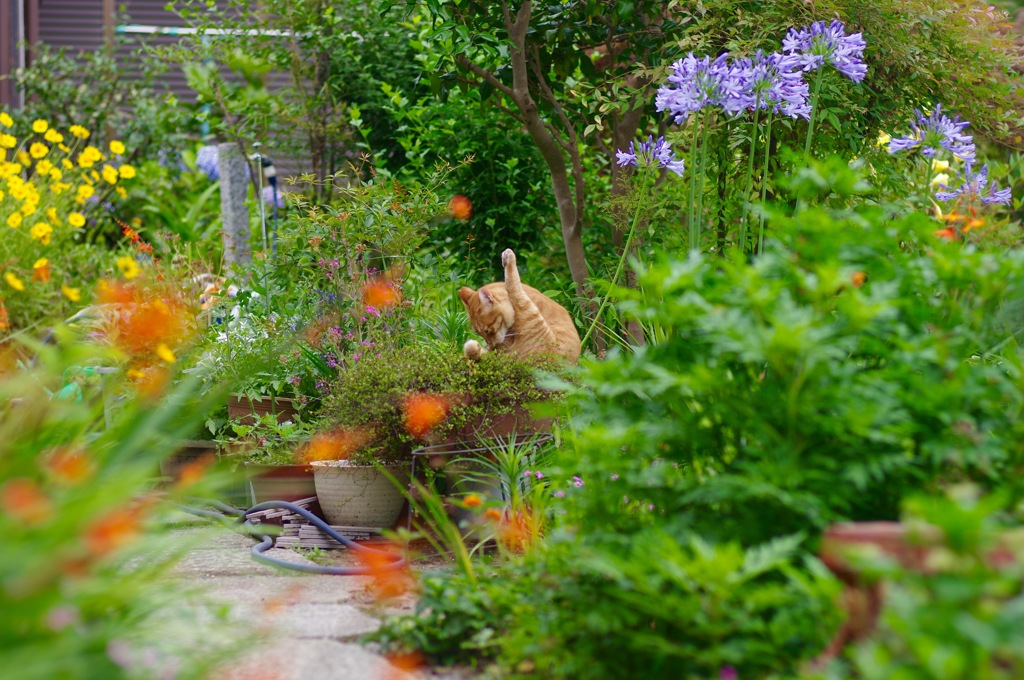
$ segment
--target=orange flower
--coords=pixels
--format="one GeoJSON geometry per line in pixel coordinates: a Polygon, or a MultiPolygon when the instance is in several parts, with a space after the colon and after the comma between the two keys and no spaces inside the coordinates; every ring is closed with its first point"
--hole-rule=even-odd
{"type": "Polygon", "coordinates": [[[367,284],[363,290],[363,301],[365,305],[379,308],[397,305],[399,301],[399,294],[395,284],[384,279],[377,279],[367,284]]]}
{"type": "Polygon", "coordinates": [[[400,557],[400,552],[398,546],[392,543],[381,547],[375,546],[372,552],[357,550],[356,555],[372,579],[370,586],[370,592],[378,600],[389,600],[403,595],[412,588],[412,578],[406,566],[397,569],[393,566],[400,557]]]}
{"type": "Polygon", "coordinates": [[[347,459],[350,455],[368,442],[370,438],[366,431],[357,429],[353,430],[337,429],[332,431],[317,434],[299,454],[299,459],[304,463],[322,460],[338,460],[347,459]]]}
{"type": "Polygon", "coordinates": [[[851,274],[851,279],[852,285],[856,288],[862,287],[867,277],[866,273],[862,271],[858,271],[851,274]]]}
{"type": "Polygon", "coordinates": [[[498,527],[498,538],[508,549],[519,551],[527,549],[532,543],[534,537],[540,535],[540,520],[524,510],[511,515],[498,527]]]}
{"type": "Polygon", "coordinates": [[[470,220],[472,213],[472,204],[469,198],[460,194],[452,197],[449,202],[448,209],[451,215],[457,219],[464,221],[470,220]]]}
{"type": "Polygon", "coordinates": [[[97,300],[102,304],[129,304],[138,301],[138,291],[134,285],[127,284],[117,281],[111,281],[101,280],[97,287],[97,300]]]}
{"type": "Polygon", "coordinates": [[[38,524],[47,520],[52,516],[53,510],[50,501],[35,482],[26,478],[14,478],[5,483],[0,489],[0,510],[17,521],[23,522],[30,525],[38,524]]]}
{"type": "Polygon", "coordinates": [[[419,652],[414,650],[414,651],[402,653],[394,653],[387,656],[390,665],[385,669],[383,679],[381,680],[404,680],[409,677],[408,673],[412,673],[427,666],[424,656],[419,652]]]}
{"type": "Polygon", "coordinates": [[[84,481],[93,474],[93,465],[82,450],[64,448],[53,451],[45,458],[44,467],[52,477],[62,484],[71,485],[84,481]]]}
{"type": "Polygon", "coordinates": [[[141,534],[140,517],[140,512],[138,508],[124,508],[111,511],[94,522],[87,531],[84,537],[86,546],[91,554],[95,556],[101,556],[118,549],[134,541],[141,534]]]}
{"type": "Polygon", "coordinates": [[[478,507],[482,504],[482,500],[479,495],[475,494],[468,494],[463,500],[463,505],[468,508],[478,507]]]}
{"type": "Polygon", "coordinates": [[[953,241],[957,240],[955,228],[951,226],[933,232],[935,236],[939,237],[945,240],[953,241]]]}
{"type": "Polygon", "coordinates": [[[136,384],[139,395],[151,401],[162,396],[170,379],[170,373],[164,366],[151,366],[147,367],[129,369],[125,374],[136,384]]]}
{"type": "Polygon", "coordinates": [[[448,400],[440,396],[424,393],[416,393],[408,396],[403,403],[404,417],[404,425],[407,432],[414,437],[423,437],[432,429],[446,419],[450,406],[448,400]]]}
{"type": "Polygon", "coordinates": [[[51,272],[49,263],[46,258],[40,258],[33,264],[33,281],[48,282],[51,280],[51,272]]]}
{"type": "Polygon", "coordinates": [[[503,516],[499,510],[495,508],[489,508],[485,511],[484,516],[485,518],[491,521],[498,522],[502,520],[503,516]]]}
{"type": "Polygon", "coordinates": [[[9,320],[9,316],[5,306],[1,300],[0,303],[0,332],[6,332],[10,330],[11,326],[9,320]]]}
{"type": "Polygon", "coordinates": [[[199,482],[205,475],[208,468],[215,462],[216,458],[213,454],[208,454],[188,463],[182,467],[178,474],[178,479],[175,485],[176,488],[180,489],[192,486],[199,482]]]}

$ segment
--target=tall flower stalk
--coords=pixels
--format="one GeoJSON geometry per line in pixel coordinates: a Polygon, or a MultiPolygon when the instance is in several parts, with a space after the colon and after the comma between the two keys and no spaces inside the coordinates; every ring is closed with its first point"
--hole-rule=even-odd
{"type": "Polygon", "coordinates": [[[699,250],[702,230],[703,174],[706,168],[707,140],[710,123],[709,106],[721,106],[726,112],[737,113],[746,108],[742,96],[742,85],[728,63],[728,53],[723,53],[713,60],[706,56],[698,60],[692,53],[674,63],[665,85],[659,88],[656,99],[657,111],[669,111],[675,123],[682,124],[693,118],[693,146],[691,151],[690,198],[687,211],[689,234],[689,248],[699,250]],[[702,141],[698,143],[698,135],[702,135],[702,141]],[[698,167],[699,172],[691,172],[698,167]]]}
{"type": "Polygon", "coordinates": [[[814,23],[802,29],[790,29],[783,41],[783,50],[786,54],[787,65],[805,72],[817,71],[814,90],[811,99],[811,113],[808,126],[808,133],[805,145],[805,158],[809,158],[823,74],[821,69],[827,62],[852,81],[860,83],[868,71],[862,55],[866,45],[861,33],[846,35],[844,24],[836,19],[827,24],[823,21],[814,23]]]}
{"type": "MultiPolygon", "coordinates": [[[[808,118],[811,108],[808,104],[808,88],[799,70],[795,70],[792,62],[779,53],[765,54],[759,50],[752,59],[739,60],[735,68],[738,73],[744,74],[742,81],[747,89],[745,100],[749,102],[754,114],[751,137],[744,201],[748,206],[753,182],[753,170],[757,147],[759,115],[762,108],[769,111],[765,150],[765,166],[762,173],[762,184],[761,201],[764,202],[768,154],[770,150],[771,124],[776,111],[795,118],[808,118]]],[[[748,220],[744,219],[741,223],[739,242],[741,249],[746,250],[748,220]]],[[[763,235],[763,215],[759,220],[759,230],[763,235]]]]}
{"type": "Polygon", "coordinates": [[[636,196],[636,207],[619,260],[611,280],[608,293],[604,296],[592,324],[581,341],[584,346],[598,324],[610,298],[611,291],[617,284],[632,248],[636,230],[648,191],[653,184],[652,180],[662,168],[681,177],[685,171],[684,160],[676,158],[670,144],[662,136],[656,141],[650,135],[648,141],[637,146],[634,142],[630,143],[629,151],[617,150],[616,155],[616,163],[623,167],[632,166],[640,169],[643,180],[641,187],[636,196]]]}

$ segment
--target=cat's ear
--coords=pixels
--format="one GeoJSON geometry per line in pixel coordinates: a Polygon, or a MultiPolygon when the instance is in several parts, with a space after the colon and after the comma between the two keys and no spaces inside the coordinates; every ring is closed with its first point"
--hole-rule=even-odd
{"type": "Polygon", "coordinates": [[[459,296],[463,303],[468,309],[470,305],[470,302],[475,295],[476,291],[466,286],[460,288],[458,292],[459,296]]]}
{"type": "Polygon", "coordinates": [[[492,296],[490,292],[482,288],[478,291],[477,291],[481,304],[484,308],[488,308],[493,305],[494,301],[492,296]]]}

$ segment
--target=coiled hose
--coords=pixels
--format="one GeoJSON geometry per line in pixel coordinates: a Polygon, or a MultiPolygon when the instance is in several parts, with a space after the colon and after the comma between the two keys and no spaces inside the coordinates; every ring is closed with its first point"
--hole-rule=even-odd
{"type": "Polygon", "coordinates": [[[404,568],[407,563],[404,557],[387,551],[369,548],[349,539],[337,532],[325,522],[307,510],[290,502],[275,500],[259,503],[244,511],[215,500],[202,499],[202,503],[217,509],[213,510],[188,506],[180,506],[182,510],[196,516],[224,521],[233,520],[241,524],[246,534],[258,537],[262,540],[251,548],[251,554],[255,560],[276,567],[309,573],[335,575],[370,575],[382,569],[395,570],[404,568]],[[300,564],[270,557],[264,553],[275,545],[272,536],[262,532],[248,520],[248,515],[269,509],[284,509],[301,516],[326,534],[332,539],[348,548],[367,555],[371,554],[385,557],[391,561],[373,569],[364,566],[354,567],[340,567],[300,564]]]}

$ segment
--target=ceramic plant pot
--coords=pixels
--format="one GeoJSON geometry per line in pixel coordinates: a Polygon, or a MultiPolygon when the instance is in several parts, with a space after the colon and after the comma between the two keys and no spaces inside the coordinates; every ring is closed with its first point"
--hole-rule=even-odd
{"type": "Polygon", "coordinates": [[[404,464],[383,467],[402,487],[396,485],[376,467],[353,465],[344,459],[311,462],[314,473],[316,494],[324,515],[330,525],[378,528],[390,528],[396,523],[405,504],[402,489],[408,485],[409,467],[404,464]]]}

